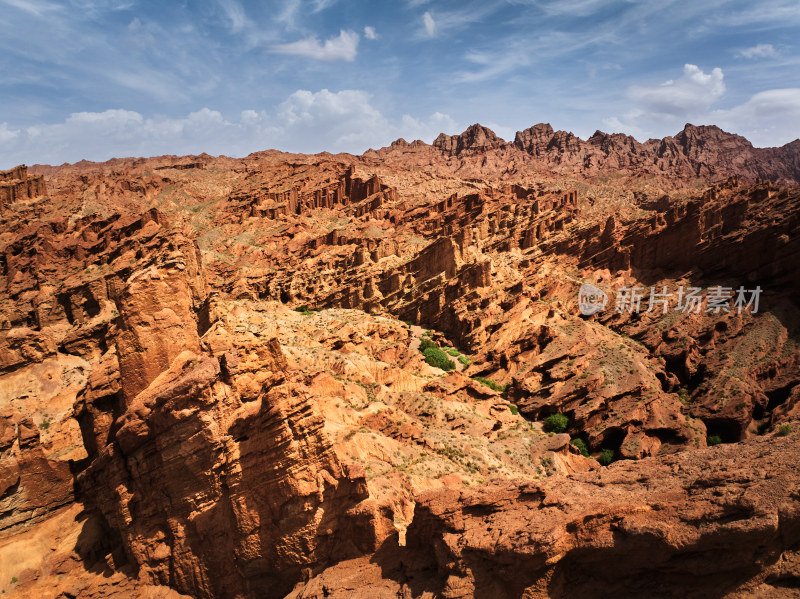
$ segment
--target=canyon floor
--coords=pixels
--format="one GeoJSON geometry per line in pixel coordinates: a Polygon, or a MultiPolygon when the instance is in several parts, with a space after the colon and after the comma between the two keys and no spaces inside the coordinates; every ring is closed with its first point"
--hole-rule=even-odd
{"type": "Polygon", "coordinates": [[[0,173],[0,594],[11,597],[341,598],[800,597],[800,142],[763,150],[714,127],[687,127],[674,137],[645,142],[598,132],[587,141],[540,124],[520,133],[509,144],[477,124],[458,136],[439,136],[433,144],[400,141],[362,155],[261,152],[239,159],[204,155],[24,166],[0,173]],[[587,312],[578,303],[582,287],[604,300],[587,312]]]}

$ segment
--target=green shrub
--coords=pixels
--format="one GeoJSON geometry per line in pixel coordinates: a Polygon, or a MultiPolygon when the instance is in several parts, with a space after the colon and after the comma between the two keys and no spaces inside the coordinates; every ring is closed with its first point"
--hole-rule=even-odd
{"type": "Polygon", "coordinates": [[[450,355],[450,356],[455,357],[459,356],[459,351],[455,348],[450,348],[445,351],[450,355]]]}
{"type": "Polygon", "coordinates": [[[722,439],[720,435],[712,435],[707,437],[707,445],[710,446],[714,446],[719,444],[722,443],[722,439]]]}
{"type": "Polygon", "coordinates": [[[435,349],[439,349],[437,344],[429,338],[422,338],[419,347],[419,351],[423,353],[428,349],[434,348],[435,349]]]}
{"type": "Polygon", "coordinates": [[[50,422],[46,417],[40,424],[38,428],[42,430],[48,430],[51,423],[50,422]]]}
{"type": "Polygon", "coordinates": [[[603,449],[600,456],[597,457],[597,461],[603,466],[607,466],[614,461],[614,451],[610,449],[603,449]]]}
{"type": "Polygon", "coordinates": [[[301,313],[305,315],[307,315],[311,314],[311,312],[306,305],[303,305],[296,308],[295,307],[295,311],[301,313]]]}
{"type": "Polygon", "coordinates": [[[493,390],[502,393],[507,390],[508,385],[501,385],[483,377],[476,376],[472,379],[479,382],[493,390]]]}
{"type": "Polygon", "coordinates": [[[567,428],[569,424],[569,420],[567,416],[557,413],[547,417],[544,422],[544,428],[545,432],[563,433],[567,428]]]}
{"type": "Polygon", "coordinates": [[[445,371],[449,371],[455,369],[455,363],[448,357],[446,353],[439,349],[434,347],[430,347],[422,351],[426,362],[430,365],[441,369],[445,371]]]}
{"type": "Polygon", "coordinates": [[[465,367],[469,366],[471,364],[471,360],[468,357],[461,355],[456,359],[465,367]]]}
{"type": "Polygon", "coordinates": [[[517,416],[519,413],[518,407],[517,406],[513,404],[509,404],[509,408],[511,412],[514,416],[517,416]]]}
{"type": "Polygon", "coordinates": [[[790,424],[786,423],[779,426],[778,433],[781,436],[785,436],[789,435],[792,431],[792,427],[790,424]]]}
{"type": "Polygon", "coordinates": [[[11,578],[11,584],[13,584],[17,583],[18,580],[16,576],[15,576],[11,578]]]}
{"type": "Polygon", "coordinates": [[[580,438],[576,438],[571,440],[571,444],[577,448],[581,454],[585,457],[589,457],[589,451],[587,446],[585,442],[580,438]]]}

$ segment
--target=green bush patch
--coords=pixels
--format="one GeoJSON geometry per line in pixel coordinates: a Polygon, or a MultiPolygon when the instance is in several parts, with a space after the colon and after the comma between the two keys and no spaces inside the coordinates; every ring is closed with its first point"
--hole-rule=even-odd
{"type": "Polygon", "coordinates": [[[425,351],[429,349],[439,349],[438,345],[435,342],[428,338],[422,338],[420,343],[419,350],[421,352],[424,354],[425,351]]]}
{"type": "Polygon", "coordinates": [[[506,391],[509,385],[502,385],[495,383],[495,382],[485,378],[476,376],[472,379],[479,382],[493,390],[497,392],[502,393],[506,391]]]}
{"type": "Polygon", "coordinates": [[[585,457],[589,457],[589,452],[588,448],[586,444],[583,440],[579,438],[571,439],[571,444],[577,448],[581,454],[581,455],[585,457]]]}
{"type": "Polygon", "coordinates": [[[544,422],[544,428],[545,432],[564,433],[569,425],[569,420],[567,416],[557,413],[547,417],[544,422]]]}
{"type": "Polygon", "coordinates": [[[607,466],[614,461],[614,451],[610,449],[603,449],[600,456],[597,457],[597,461],[603,466],[607,466]]]}
{"type": "Polygon", "coordinates": [[[721,436],[717,435],[712,435],[707,437],[707,445],[710,446],[714,446],[719,444],[723,442],[721,436]]]}
{"type": "Polygon", "coordinates": [[[426,362],[430,365],[441,369],[445,371],[449,371],[455,369],[455,363],[449,358],[445,352],[435,347],[429,347],[423,351],[423,354],[426,362]]]}

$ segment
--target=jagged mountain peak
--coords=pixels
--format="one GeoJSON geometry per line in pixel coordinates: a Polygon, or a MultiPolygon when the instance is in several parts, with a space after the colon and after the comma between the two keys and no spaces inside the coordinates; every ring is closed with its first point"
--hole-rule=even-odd
{"type": "Polygon", "coordinates": [[[438,148],[451,155],[456,155],[466,150],[483,151],[494,149],[503,146],[507,142],[498,136],[490,129],[477,123],[467,128],[464,132],[458,135],[447,135],[442,133],[433,141],[433,146],[438,148]]]}

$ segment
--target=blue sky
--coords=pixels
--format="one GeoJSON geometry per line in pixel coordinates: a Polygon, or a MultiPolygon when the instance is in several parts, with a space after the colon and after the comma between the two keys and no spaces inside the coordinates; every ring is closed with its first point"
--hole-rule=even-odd
{"type": "Polygon", "coordinates": [[[510,140],[515,131],[543,121],[586,138],[596,130],[630,133],[640,140],[674,134],[687,122],[716,125],[746,136],[758,146],[781,145],[800,136],[800,3],[796,0],[731,1],[609,0],[288,0],[284,2],[232,0],[154,2],[131,0],[0,0],[0,169],[19,163],[54,163],[119,156],[198,153],[241,155],[268,148],[296,151],[359,151],[385,145],[398,138],[431,140],[438,132],[457,133],[477,121],[510,140]]]}

